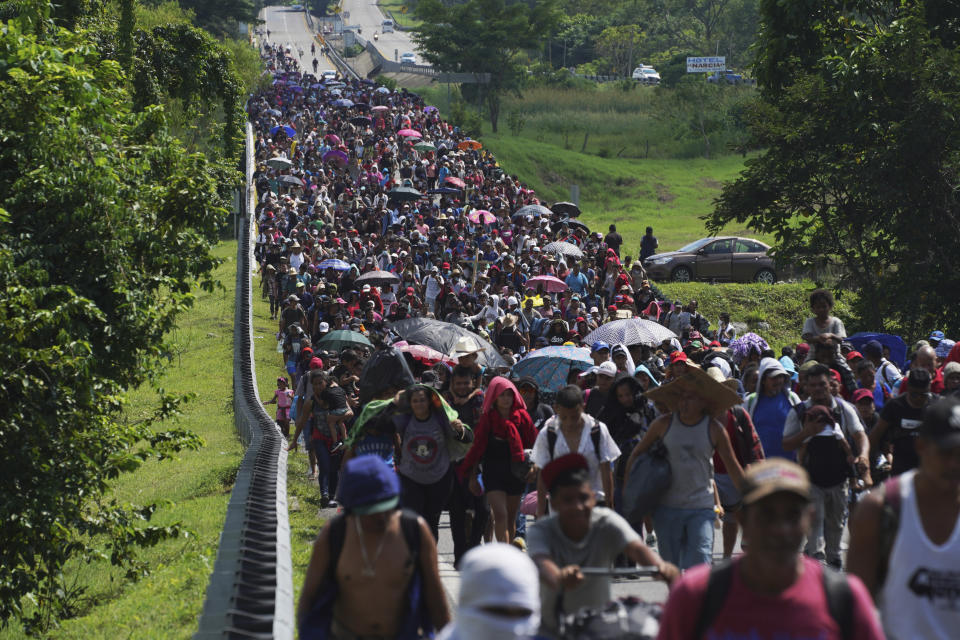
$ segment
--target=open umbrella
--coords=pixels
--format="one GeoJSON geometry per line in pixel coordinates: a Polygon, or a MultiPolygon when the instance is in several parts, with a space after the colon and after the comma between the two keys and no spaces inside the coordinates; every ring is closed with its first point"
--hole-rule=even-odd
{"type": "Polygon", "coordinates": [[[421,138],[422,134],[418,131],[411,129],[401,129],[396,133],[400,136],[404,137],[421,138]]]}
{"type": "Polygon", "coordinates": [[[380,94],[388,94],[392,91],[389,88],[381,86],[376,89],[376,92],[380,94]]]}
{"type": "Polygon", "coordinates": [[[419,362],[427,366],[433,366],[441,362],[451,365],[457,365],[457,360],[428,346],[420,344],[410,344],[405,341],[396,341],[392,346],[402,353],[406,353],[419,362]]]}
{"type": "Polygon", "coordinates": [[[361,111],[366,111],[370,109],[370,105],[366,103],[360,102],[355,102],[353,106],[353,108],[354,108],[361,111]]]}
{"type": "Polygon", "coordinates": [[[457,148],[463,150],[478,150],[482,148],[482,144],[478,141],[469,139],[461,142],[457,145],[457,148]]]}
{"type": "Polygon", "coordinates": [[[276,109],[267,109],[263,112],[271,115],[276,116],[278,117],[282,115],[282,112],[276,109]]]}
{"type": "Polygon", "coordinates": [[[450,187],[441,187],[432,189],[427,192],[430,194],[455,194],[460,192],[461,190],[450,187]]]}
{"type": "Polygon", "coordinates": [[[287,169],[293,166],[293,162],[287,158],[281,157],[274,157],[268,159],[265,163],[269,166],[276,169],[287,169]]]}
{"type": "Polygon", "coordinates": [[[428,142],[420,142],[416,144],[415,143],[414,148],[418,151],[425,152],[432,151],[436,151],[436,147],[432,143],[428,142]]]}
{"type": "Polygon", "coordinates": [[[581,214],[581,210],[575,203],[569,202],[557,202],[550,208],[554,213],[570,217],[577,217],[581,214]]]}
{"type": "Polygon", "coordinates": [[[348,330],[337,330],[329,333],[320,339],[316,345],[337,351],[350,347],[366,347],[370,349],[374,349],[374,346],[367,337],[360,333],[348,330]]]}
{"type": "Polygon", "coordinates": [[[481,350],[479,354],[479,363],[484,366],[495,368],[508,366],[506,362],[498,352],[494,346],[476,334],[455,324],[434,319],[426,318],[409,318],[392,323],[392,328],[401,338],[410,343],[424,344],[442,353],[451,354],[458,340],[463,337],[468,337],[476,343],[481,350]]]}
{"type": "Polygon", "coordinates": [[[583,256],[583,252],[574,244],[567,242],[552,242],[543,247],[543,251],[547,253],[556,253],[576,259],[581,259],[583,256]]]}
{"type": "Polygon", "coordinates": [[[876,340],[884,346],[888,347],[890,351],[890,355],[889,360],[902,369],[906,365],[907,346],[903,339],[897,335],[866,332],[859,332],[847,337],[847,340],[858,350],[862,350],[866,343],[872,340],[876,340]]]}
{"type": "Polygon", "coordinates": [[[655,346],[668,339],[677,338],[676,334],[665,327],[656,322],[640,318],[631,318],[613,321],[602,325],[582,339],[585,344],[592,344],[596,342],[605,342],[609,344],[642,345],[655,346]]]}
{"type": "Polygon", "coordinates": [[[355,280],[355,285],[361,286],[366,285],[384,287],[400,283],[400,278],[393,273],[380,270],[375,270],[364,273],[355,280]]]}
{"type": "Polygon", "coordinates": [[[323,138],[327,141],[333,144],[337,144],[338,145],[342,143],[341,139],[337,135],[333,134],[328,134],[323,138]]]}
{"type": "Polygon", "coordinates": [[[565,218],[554,223],[553,226],[554,230],[560,229],[564,224],[570,227],[577,228],[581,229],[589,234],[589,227],[585,224],[575,219],[565,218]]]}
{"type": "Polygon", "coordinates": [[[295,176],[291,175],[284,175],[279,177],[279,181],[286,184],[303,187],[304,183],[301,179],[295,176]]]}
{"type": "Polygon", "coordinates": [[[329,151],[323,155],[323,162],[333,162],[344,165],[348,164],[349,158],[347,154],[340,150],[335,149],[329,151]]]}
{"type": "Polygon", "coordinates": [[[379,105],[371,108],[372,113],[373,112],[382,112],[389,111],[389,107],[383,105],[379,105]]]}
{"type": "Polygon", "coordinates": [[[428,105],[423,108],[424,113],[435,113],[439,111],[438,107],[428,105]]]}
{"type": "Polygon", "coordinates": [[[348,271],[352,268],[350,264],[343,260],[333,258],[324,260],[318,264],[318,269],[325,269],[330,268],[339,271],[348,271]]]}
{"type": "Polygon", "coordinates": [[[553,276],[547,275],[541,275],[529,279],[524,285],[524,289],[531,289],[537,292],[539,285],[543,285],[544,292],[552,293],[558,293],[568,289],[568,285],[562,280],[553,276]]]}
{"type": "Polygon", "coordinates": [[[297,132],[294,128],[288,125],[278,125],[270,129],[270,135],[276,135],[278,131],[283,130],[287,137],[295,137],[297,132]]]}
{"type": "Polygon", "coordinates": [[[548,217],[553,216],[551,210],[541,205],[534,204],[532,205],[527,205],[517,210],[512,217],[518,217],[530,216],[534,217],[539,216],[546,216],[548,217]]]}
{"type": "Polygon", "coordinates": [[[496,220],[496,216],[487,210],[476,210],[469,213],[467,219],[476,224],[493,224],[496,220]]]}
{"type": "Polygon", "coordinates": [[[590,356],[590,350],[586,348],[567,346],[552,346],[534,350],[514,365],[512,369],[513,377],[531,376],[542,391],[554,392],[564,387],[567,383],[568,377],[571,371],[581,371],[593,367],[593,361],[590,356]]]}
{"type": "Polygon", "coordinates": [[[461,179],[457,177],[453,176],[448,176],[445,178],[445,182],[461,189],[465,188],[465,182],[461,179]]]}
{"type": "Polygon", "coordinates": [[[403,202],[404,201],[412,201],[423,197],[421,193],[412,187],[397,187],[388,192],[387,193],[389,199],[403,202]]]}
{"type": "Polygon", "coordinates": [[[334,107],[343,108],[350,108],[354,106],[353,101],[345,98],[340,99],[336,100],[332,103],[334,107]]]}
{"type": "Polygon", "coordinates": [[[350,119],[350,121],[353,124],[359,126],[366,126],[371,125],[372,121],[369,117],[365,116],[356,116],[350,119]]]}

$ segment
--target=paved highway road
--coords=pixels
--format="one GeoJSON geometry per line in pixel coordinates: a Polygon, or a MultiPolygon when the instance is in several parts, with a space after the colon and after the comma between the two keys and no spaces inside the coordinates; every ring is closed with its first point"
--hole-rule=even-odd
{"type": "MultiPolygon", "coordinates": [[[[311,71],[313,56],[309,49],[314,41],[313,36],[307,24],[305,15],[302,10],[294,11],[288,7],[276,6],[271,6],[263,9],[260,16],[266,23],[261,29],[266,36],[266,31],[270,32],[268,40],[271,44],[279,44],[290,47],[291,54],[298,57],[302,70],[311,71]]],[[[319,71],[337,68],[328,60],[319,54],[319,44],[317,44],[317,52],[315,56],[319,61],[319,71]]]]}
{"type": "MultiPolygon", "coordinates": [[[[342,0],[342,12],[349,12],[349,18],[344,22],[351,25],[359,25],[362,30],[361,36],[366,39],[372,41],[374,32],[380,32],[379,40],[374,43],[383,56],[389,60],[400,61],[394,57],[406,52],[418,52],[408,32],[395,31],[387,34],[382,33],[382,23],[385,17],[373,0],[342,0]]],[[[425,64],[418,55],[418,64],[425,64]]]]}

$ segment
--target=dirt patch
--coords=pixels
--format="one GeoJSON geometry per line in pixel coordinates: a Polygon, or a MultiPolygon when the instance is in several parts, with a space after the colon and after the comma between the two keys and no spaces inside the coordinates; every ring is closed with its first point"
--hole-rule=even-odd
{"type": "Polygon", "coordinates": [[[562,181],[562,177],[557,173],[553,171],[548,171],[542,174],[542,179],[545,184],[560,184],[562,181]]]}
{"type": "Polygon", "coordinates": [[[723,187],[722,183],[716,180],[709,178],[701,178],[701,184],[705,187],[712,189],[719,190],[723,187]]]}
{"type": "Polygon", "coordinates": [[[658,201],[662,204],[666,204],[671,202],[676,199],[676,196],[670,192],[667,186],[659,183],[654,185],[658,201]]]}
{"type": "Polygon", "coordinates": [[[638,182],[637,178],[622,176],[617,178],[615,182],[616,186],[623,187],[628,187],[635,186],[638,182]]]}

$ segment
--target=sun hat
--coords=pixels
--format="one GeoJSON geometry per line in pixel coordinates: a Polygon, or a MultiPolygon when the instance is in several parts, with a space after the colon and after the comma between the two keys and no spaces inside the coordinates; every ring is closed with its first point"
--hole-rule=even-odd
{"type": "Polygon", "coordinates": [[[340,485],[340,502],[346,512],[358,515],[370,515],[394,509],[398,506],[400,488],[397,474],[380,457],[371,454],[358,456],[349,460],[345,465],[340,485]]]}
{"type": "Polygon", "coordinates": [[[739,390],[738,381],[734,379],[726,378],[719,367],[709,367],[706,371],[711,378],[736,392],[739,390]]]}
{"type": "Polygon", "coordinates": [[[673,412],[682,400],[692,394],[699,396],[709,407],[710,413],[717,414],[739,403],[740,398],[737,392],[718,381],[705,371],[698,367],[688,363],[684,373],[670,382],[655,389],[648,390],[646,395],[652,401],[661,403],[673,412]]]}
{"type": "Polygon", "coordinates": [[[458,358],[462,356],[480,352],[484,349],[473,339],[467,336],[460,336],[452,349],[451,354],[454,358],[458,358]]]}
{"type": "Polygon", "coordinates": [[[796,463],[780,458],[770,458],[749,466],[745,472],[741,491],[743,504],[747,505],[755,503],[764,498],[775,493],[782,492],[792,493],[809,502],[811,498],[809,477],[805,469],[796,463]]]}

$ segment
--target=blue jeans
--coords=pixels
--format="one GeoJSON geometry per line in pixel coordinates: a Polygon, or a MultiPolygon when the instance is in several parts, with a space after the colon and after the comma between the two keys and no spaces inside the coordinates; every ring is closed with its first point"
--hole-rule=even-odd
{"type": "Polygon", "coordinates": [[[310,442],[312,443],[316,458],[318,467],[318,481],[322,496],[329,497],[330,493],[330,478],[332,467],[331,456],[326,441],[319,439],[312,439],[310,442]]]}
{"type": "Polygon", "coordinates": [[[712,508],[700,509],[686,509],[669,507],[660,505],[654,512],[653,516],[659,552],[663,559],[676,565],[681,569],[686,569],[699,564],[710,563],[712,559],[715,514],[712,508]]]}

